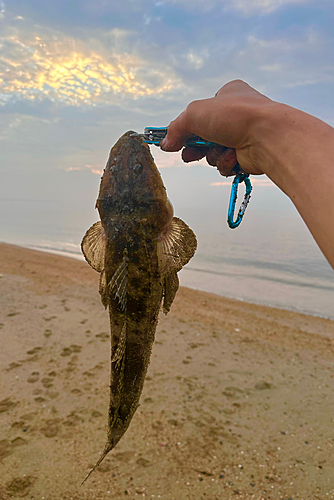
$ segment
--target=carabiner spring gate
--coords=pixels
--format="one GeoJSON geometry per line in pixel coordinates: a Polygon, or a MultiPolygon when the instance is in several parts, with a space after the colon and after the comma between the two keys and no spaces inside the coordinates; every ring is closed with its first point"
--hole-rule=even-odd
{"type": "Polygon", "coordinates": [[[252,187],[249,177],[249,174],[238,172],[233,181],[231,191],[228,212],[228,224],[231,229],[237,228],[240,224],[243,218],[246,209],[250,200],[251,195],[252,187]],[[246,190],[243,201],[241,204],[236,220],[234,222],[234,215],[237,198],[239,183],[245,182],[246,190]]]}

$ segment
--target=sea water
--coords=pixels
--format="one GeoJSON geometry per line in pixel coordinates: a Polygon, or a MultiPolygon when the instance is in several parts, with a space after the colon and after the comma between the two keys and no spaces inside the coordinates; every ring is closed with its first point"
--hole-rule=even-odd
{"type": "MultiPolygon", "coordinates": [[[[206,173],[199,167],[194,169],[180,168],[162,169],[163,178],[175,210],[175,215],[182,218],[196,233],[199,246],[194,257],[180,273],[180,280],[182,285],[228,297],[334,319],[334,272],[320,251],[295,208],[287,197],[270,183],[264,186],[257,185],[255,179],[252,197],[243,221],[239,228],[232,230],[227,227],[226,216],[231,180],[221,185],[207,182],[206,173]]],[[[94,189],[83,188],[71,196],[46,196],[35,194],[33,198],[25,197],[3,196],[0,202],[0,241],[26,246],[41,250],[55,252],[81,259],[80,242],[87,228],[99,218],[94,208],[99,180],[94,179],[94,189]]],[[[240,192],[238,203],[243,199],[240,192]]]]}

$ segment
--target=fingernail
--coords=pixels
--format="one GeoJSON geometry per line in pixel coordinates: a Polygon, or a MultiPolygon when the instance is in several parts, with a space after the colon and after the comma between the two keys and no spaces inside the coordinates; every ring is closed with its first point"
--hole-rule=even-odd
{"type": "Polygon", "coordinates": [[[168,146],[168,141],[166,137],[160,142],[160,145],[161,149],[166,150],[166,149],[168,146]]]}

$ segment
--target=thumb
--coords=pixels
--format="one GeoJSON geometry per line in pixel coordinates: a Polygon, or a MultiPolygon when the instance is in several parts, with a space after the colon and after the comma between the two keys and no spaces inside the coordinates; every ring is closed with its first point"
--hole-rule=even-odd
{"type": "Polygon", "coordinates": [[[193,134],[186,129],[186,109],[174,120],[170,123],[167,129],[167,134],[160,144],[161,149],[165,151],[171,152],[178,151],[184,146],[186,142],[193,134]]]}

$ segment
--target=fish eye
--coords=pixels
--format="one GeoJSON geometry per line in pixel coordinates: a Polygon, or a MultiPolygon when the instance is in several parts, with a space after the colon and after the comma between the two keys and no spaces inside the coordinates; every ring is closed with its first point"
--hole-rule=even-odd
{"type": "Polygon", "coordinates": [[[140,174],[143,170],[143,166],[141,164],[137,164],[133,167],[133,171],[137,174],[140,174]]]}
{"type": "Polygon", "coordinates": [[[110,168],[110,172],[114,174],[119,170],[118,167],[118,165],[112,165],[110,168]]]}

